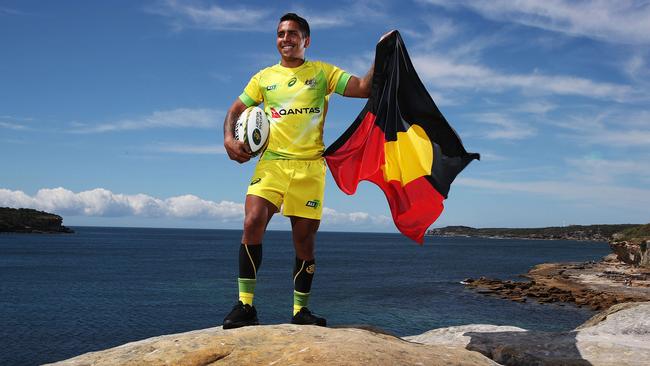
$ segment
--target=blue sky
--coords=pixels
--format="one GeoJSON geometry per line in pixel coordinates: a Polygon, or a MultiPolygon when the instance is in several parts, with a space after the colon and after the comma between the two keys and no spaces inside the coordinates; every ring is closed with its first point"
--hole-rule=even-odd
{"type": "MultiPolygon", "coordinates": [[[[305,16],[312,26],[312,42],[306,57],[331,62],[357,75],[364,75],[372,61],[377,40],[389,29],[399,29],[422,80],[448,120],[461,136],[468,151],[481,153],[482,161],[470,164],[454,182],[442,216],[433,226],[466,225],[477,227],[531,227],[602,223],[646,223],[650,221],[650,9],[649,1],[488,1],[450,0],[326,2],[280,5],[270,2],[236,1],[0,1],[0,206],[31,207],[59,213],[67,225],[227,228],[241,228],[244,194],[255,163],[239,164],[229,161],[223,150],[222,125],[225,111],[257,70],[280,61],[275,46],[276,19],[289,10],[305,16]]],[[[395,232],[386,201],[378,188],[365,181],[353,197],[342,194],[328,175],[322,230],[395,232]]],[[[334,141],[354,119],[366,101],[332,96],[325,128],[326,145],[334,141]]],[[[272,220],[270,229],[288,229],[287,220],[279,215],[272,220]]]]}

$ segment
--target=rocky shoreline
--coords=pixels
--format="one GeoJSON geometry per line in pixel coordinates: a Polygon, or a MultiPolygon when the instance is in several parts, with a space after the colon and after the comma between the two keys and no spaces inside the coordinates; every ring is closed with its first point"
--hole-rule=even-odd
{"type": "Polygon", "coordinates": [[[606,309],[613,305],[627,302],[650,301],[650,269],[642,268],[635,268],[611,258],[601,262],[575,263],[548,263],[535,266],[524,277],[530,281],[512,281],[486,278],[482,277],[478,279],[466,279],[462,282],[469,288],[476,289],[479,293],[519,302],[525,302],[529,299],[542,303],[573,303],[580,307],[585,306],[595,310],[601,310],[606,309]]]}
{"type": "Polygon", "coordinates": [[[522,276],[529,281],[513,281],[483,278],[475,279],[469,278],[461,282],[469,288],[475,289],[480,293],[520,302],[533,299],[541,303],[574,303],[579,306],[587,306],[594,310],[602,310],[616,304],[639,301],[650,301],[650,254],[648,250],[650,230],[650,224],[626,229],[620,233],[613,234],[609,244],[613,252],[598,262],[574,263],[548,263],[537,265],[522,276]]]}
{"type": "Polygon", "coordinates": [[[5,207],[0,207],[0,233],[6,232],[15,233],[74,233],[73,230],[62,225],[63,220],[61,216],[46,212],[23,208],[18,209],[5,207]]]}

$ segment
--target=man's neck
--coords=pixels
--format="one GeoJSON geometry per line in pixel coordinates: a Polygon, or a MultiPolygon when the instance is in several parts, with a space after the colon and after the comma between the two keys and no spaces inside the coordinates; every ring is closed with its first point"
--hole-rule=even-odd
{"type": "Polygon", "coordinates": [[[280,64],[285,67],[290,68],[295,68],[300,66],[305,62],[305,58],[300,58],[290,59],[288,60],[283,58],[280,64]]]}

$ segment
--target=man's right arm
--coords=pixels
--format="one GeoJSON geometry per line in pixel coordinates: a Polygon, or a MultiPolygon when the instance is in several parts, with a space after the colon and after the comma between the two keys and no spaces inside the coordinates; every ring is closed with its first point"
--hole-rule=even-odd
{"type": "Polygon", "coordinates": [[[242,163],[247,162],[252,157],[250,151],[242,141],[235,140],[234,135],[234,125],[240,115],[247,107],[238,97],[228,110],[224,122],[224,146],[230,159],[242,163]]]}

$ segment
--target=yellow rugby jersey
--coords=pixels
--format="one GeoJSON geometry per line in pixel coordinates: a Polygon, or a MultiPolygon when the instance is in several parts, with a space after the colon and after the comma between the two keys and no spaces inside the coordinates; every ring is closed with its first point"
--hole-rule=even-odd
{"type": "Polygon", "coordinates": [[[239,98],[248,107],[264,103],[264,109],[270,123],[270,141],[261,159],[294,159],[307,160],[320,158],[324,152],[323,133],[323,126],[327,110],[329,96],[333,92],[343,95],[349,79],[352,76],[336,66],[321,61],[305,61],[300,67],[288,68],[278,64],[264,69],[253,76],[239,98]]]}

